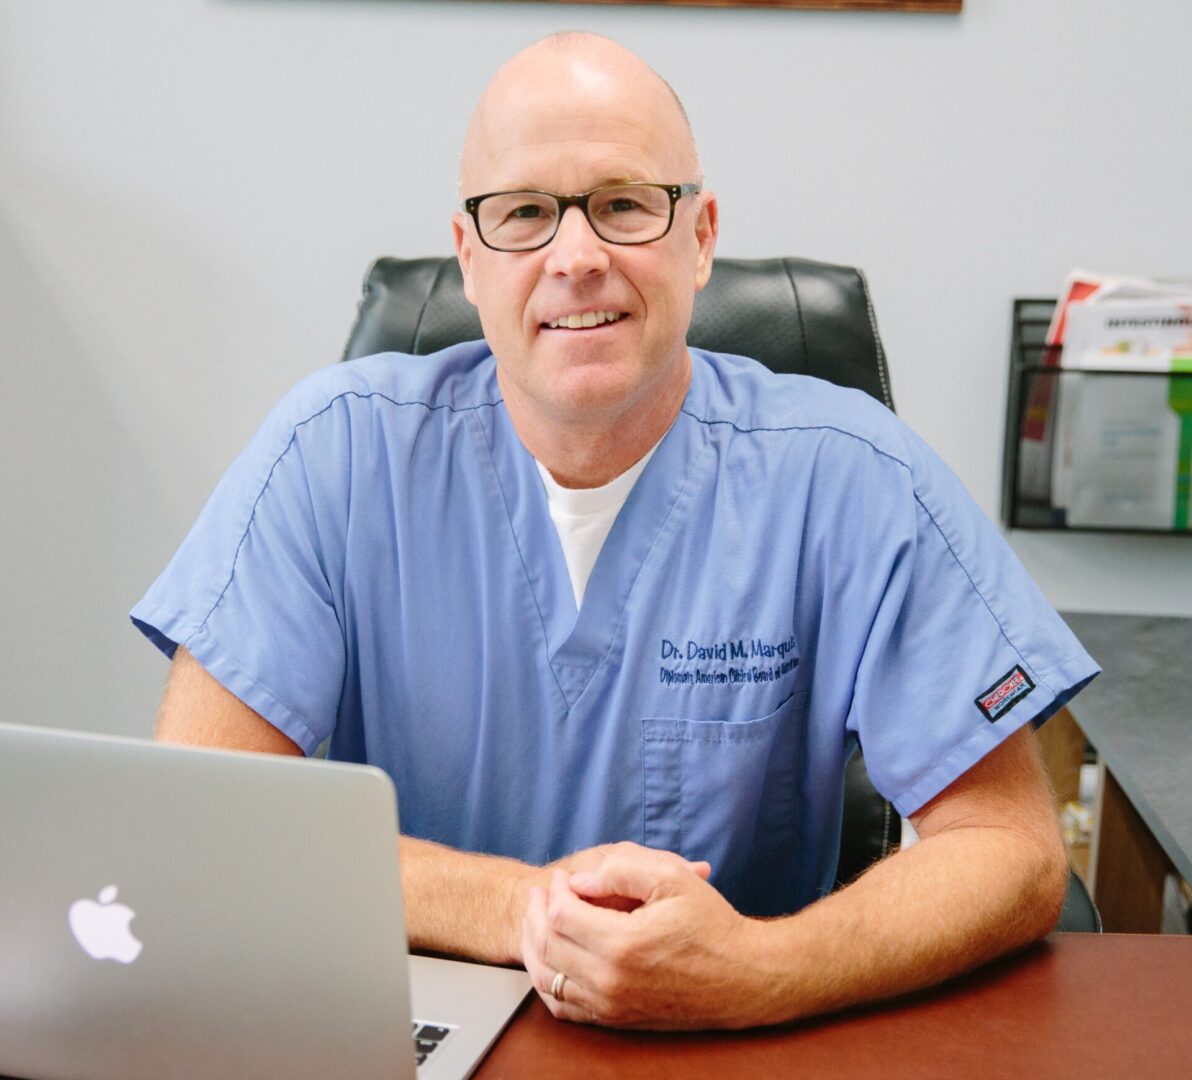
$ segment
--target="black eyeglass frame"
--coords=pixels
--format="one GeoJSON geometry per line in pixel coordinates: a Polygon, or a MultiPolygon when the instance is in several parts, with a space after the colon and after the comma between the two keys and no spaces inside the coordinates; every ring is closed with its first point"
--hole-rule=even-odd
{"type": "Polygon", "coordinates": [[[578,207],[597,236],[605,242],[625,246],[639,246],[663,239],[672,227],[678,200],[684,196],[699,194],[702,190],[702,183],[667,184],[639,181],[609,184],[576,195],[564,195],[533,189],[518,189],[486,193],[465,199],[461,208],[471,216],[482,244],[492,250],[505,253],[521,253],[538,250],[552,242],[556,235],[564,213],[572,206],[578,207]],[[665,228],[659,235],[648,240],[628,241],[613,240],[604,236],[588,214],[588,200],[601,192],[620,188],[653,188],[665,191],[669,197],[668,220],[665,228]],[[480,225],[478,214],[480,204],[488,198],[519,193],[547,196],[556,200],[558,211],[554,228],[545,240],[531,247],[503,248],[490,243],[485,237],[480,225]]]}

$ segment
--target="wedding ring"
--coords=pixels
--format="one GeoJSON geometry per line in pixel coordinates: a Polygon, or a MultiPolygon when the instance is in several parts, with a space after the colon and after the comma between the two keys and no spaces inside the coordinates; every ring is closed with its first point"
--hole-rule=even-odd
{"type": "Polygon", "coordinates": [[[551,984],[550,991],[551,995],[557,1000],[564,1001],[563,992],[567,977],[563,972],[557,972],[554,977],[551,984]]]}

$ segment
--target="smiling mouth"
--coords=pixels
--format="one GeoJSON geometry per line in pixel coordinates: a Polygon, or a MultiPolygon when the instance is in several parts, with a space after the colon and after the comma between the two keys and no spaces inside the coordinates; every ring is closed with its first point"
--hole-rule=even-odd
{"type": "Polygon", "coordinates": [[[627,317],[627,313],[610,311],[590,311],[579,314],[573,314],[561,316],[541,325],[553,329],[565,329],[570,330],[589,329],[611,323],[617,322],[627,317]]]}

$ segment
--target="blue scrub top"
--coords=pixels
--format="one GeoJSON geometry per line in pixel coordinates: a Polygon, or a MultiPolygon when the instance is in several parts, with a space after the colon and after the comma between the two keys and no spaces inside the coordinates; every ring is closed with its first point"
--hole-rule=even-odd
{"type": "Polygon", "coordinates": [[[333,758],[380,765],[396,782],[403,832],[458,847],[542,863],[593,844],[629,839],[711,862],[714,884],[743,912],[771,915],[794,911],[830,889],[837,857],[844,762],[859,738],[873,782],[906,815],[918,809],[1023,724],[1048,717],[1098,670],[948,468],[886,408],[863,394],[806,377],[773,375],[751,360],[693,350],[693,380],[681,413],[633,489],[599,555],[579,613],[541,479],[508,419],[487,344],[475,341],[426,357],[387,354],[336,365],[306,379],[283,399],[221,482],[176,556],[132,613],[134,623],[169,656],[181,642],[217,680],[310,753],[328,736],[333,758]]]}

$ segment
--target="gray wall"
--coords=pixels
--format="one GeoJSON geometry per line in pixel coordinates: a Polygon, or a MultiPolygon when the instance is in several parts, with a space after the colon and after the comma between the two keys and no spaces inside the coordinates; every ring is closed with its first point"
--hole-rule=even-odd
{"type": "MultiPolygon", "coordinates": [[[[970,0],[961,16],[463,2],[267,0],[0,0],[0,429],[3,715],[93,729],[147,733],[166,665],[127,625],[125,612],[173,551],[213,484],[277,395],[304,373],[339,356],[365,266],[376,255],[447,253],[457,151],[469,107],[498,62],[543,32],[577,25],[605,31],[644,54],[685,98],[722,211],[722,255],[794,253],[864,266],[871,278],[901,414],[943,454],[991,515],[997,512],[1010,298],[1054,293],[1072,265],[1177,278],[1191,274],[1192,86],[1186,77],[1192,8],[1185,0],[970,0]]],[[[1055,604],[1071,608],[1192,614],[1192,543],[1171,537],[1016,535],[1011,540],[1055,604]]]]}

